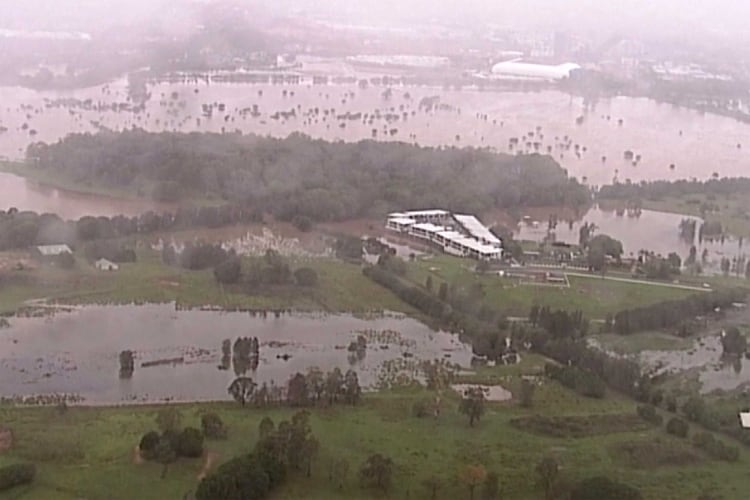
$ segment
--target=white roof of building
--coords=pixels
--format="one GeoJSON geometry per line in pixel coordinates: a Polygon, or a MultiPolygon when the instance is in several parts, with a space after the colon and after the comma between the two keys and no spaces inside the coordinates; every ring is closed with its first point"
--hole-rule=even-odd
{"type": "Polygon", "coordinates": [[[487,241],[495,245],[501,245],[502,241],[498,238],[473,215],[464,215],[454,214],[454,218],[473,236],[476,238],[487,241]]]}
{"type": "Polygon", "coordinates": [[[99,258],[95,263],[96,265],[111,266],[117,267],[117,264],[114,263],[104,258],[99,258]]]}
{"type": "Polygon", "coordinates": [[[492,67],[492,73],[496,75],[502,75],[550,80],[558,80],[569,77],[572,71],[582,67],[574,63],[567,63],[556,65],[544,65],[521,62],[518,60],[499,62],[492,67]]]}
{"type": "Polygon", "coordinates": [[[408,211],[402,214],[407,217],[429,216],[433,216],[448,215],[449,213],[448,211],[441,209],[430,209],[426,210],[422,210],[408,211]]]}
{"type": "Polygon", "coordinates": [[[415,223],[414,219],[409,218],[405,217],[389,217],[389,222],[392,222],[397,224],[408,225],[413,224],[415,223]]]}
{"type": "Polygon", "coordinates": [[[434,233],[438,233],[446,230],[445,226],[441,226],[430,223],[416,223],[412,225],[413,228],[422,230],[427,232],[434,233]]]}
{"type": "Polygon", "coordinates": [[[52,256],[59,255],[63,253],[72,253],[72,251],[68,245],[64,244],[57,244],[53,245],[41,245],[36,247],[40,254],[44,256],[52,256]]]}
{"type": "Polygon", "coordinates": [[[743,428],[750,428],[750,412],[742,412],[738,415],[740,416],[741,424],[743,428]]]}

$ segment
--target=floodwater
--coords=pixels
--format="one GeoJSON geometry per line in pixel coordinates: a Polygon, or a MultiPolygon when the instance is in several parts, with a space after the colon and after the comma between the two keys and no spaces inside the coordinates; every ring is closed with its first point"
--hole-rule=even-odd
{"type": "Polygon", "coordinates": [[[750,136],[750,125],[725,117],[697,112],[643,98],[617,97],[592,102],[557,91],[524,92],[397,85],[390,87],[368,84],[364,89],[356,84],[314,84],[303,72],[299,83],[287,84],[218,82],[205,77],[150,84],[146,90],[151,94],[142,111],[129,99],[126,79],[101,86],[69,91],[37,91],[14,87],[0,88],[3,98],[0,126],[0,156],[22,158],[28,145],[35,141],[54,142],[71,132],[93,132],[103,129],[121,130],[136,127],[152,131],[199,131],[252,133],[282,137],[298,131],[320,139],[352,141],[366,139],[405,141],[422,145],[490,147],[502,152],[548,152],[573,175],[593,185],[609,184],[613,179],[638,181],[656,179],[707,178],[715,172],[722,176],[743,176],[750,168],[750,157],[744,152],[750,145],[742,143],[750,136]],[[623,157],[626,150],[641,158],[635,165],[623,157]],[[428,110],[421,100],[434,97],[436,106],[428,110]],[[518,145],[509,147],[512,138],[518,139],[518,145]]]}
{"type": "Polygon", "coordinates": [[[0,329],[0,395],[77,394],[90,404],[115,404],[124,402],[218,400],[230,399],[226,389],[235,376],[234,369],[220,370],[222,341],[242,336],[259,338],[261,359],[256,370],[247,372],[257,383],[270,382],[283,386],[294,373],[316,366],[325,371],[338,367],[345,371],[350,368],[356,371],[363,386],[374,387],[394,376],[394,369],[411,376],[419,375],[417,365],[420,360],[442,359],[468,368],[472,350],[454,335],[434,330],[411,318],[389,313],[365,319],[347,315],[270,314],[266,317],[247,313],[198,310],[176,310],[173,304],[130,306],[89,306],[47,317],[10,318],[11,327],[0,329]],[[131,379],[119,379],[119,353],[127,348],[136,352],[135,371],[131,379]],[[360,360],[346,349],[362,333],[369,340],[366,352],[360,360]],[[141,367],[144,362],[184,357],[180,364],[141,367]],[[287,360],[280,359],[284,355],[292,356],[287,360]]]}
{"type": "Polygon", "coordinates": [[[0,210],[6,210],[13,207],[22,210],[29,210],[41,213],[54,213],[64,219],[77,219],[85,215],[102,216],[112,216],[120,214],[130,216],[141,214],[150,210],[163,211],[174,209],[173,205],[162,203],[151,202],[147,200],[131,200],[65,190],[42,185],[9,173],[0,172],[0,210]]]}
{"type": "MultiPolygon", "coordinates": [[[[748,250],[735,239],[726,237],[723,243],[719,240],[698,242],[697,231],[695,241],[690,242],[680,238],[679,225],[683,219],[697,220],[700,227],[701,219],[684,215],[648,210],[642,210],[638,216],[631,216],[626,212],[618,212],[614,210],[605,210],[598,206],[593,206],[581,219],[574,221],[559,221],[554,231],[554,240],[571,244],[579,244],[579,231],[584,222],[597,226],[593,235],[606,234],[622,242],[625,257],[637,256],[638,252],[644,249],[665,256],[674,251],[684,260],[688,256],[691,245],[695,244],[699,260],[704,249],[708,249],[709,268],[719,267],[722,256],[730,258],[748,254],[748,250]]],[[[536,226],[530,222],[520,222],[515,237],[522,240],[542,241],[547,235],[548,222],[542,219],[536,226]]]]}
{"type": "Polygon", "coordinates": [[[679,377],[697,375],[701,393],[708,393],[719,390],[726,391],[750,388],[750,360],[745,357],[724,357],[720,336],[722,329],[734,325],[744,330],[750,317],[750,311],[746,305],[727,312],[726,318],[717,323],[711,322],[705,333],[696,338],[691,346],[686,349],[664,350],[643,350],[636,356],[643,365],[659,373],[667,373],[679,377]]]}

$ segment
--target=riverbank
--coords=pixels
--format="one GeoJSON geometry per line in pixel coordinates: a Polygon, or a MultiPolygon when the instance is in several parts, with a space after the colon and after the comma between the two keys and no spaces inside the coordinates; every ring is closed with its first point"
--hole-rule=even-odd
{"type": "MultiPolygon", "coordinates": [[[[544,494],[537,486],[535,464],[548,455],[559,461],[565,484],[596,475],[605,475],[641,489],[645,499],[693,498],[710,485],[712,492],[731,499],[743,497],[746,473],[746,452],[737,463],[716,462],[665,432],[635,419],[635,403],[613,394],[602,400],[581,397],[551,380],[539,379],[532,408],[522,408],[516,401],[487,403],[485,414],[473,429],[467,419],[457,411],[459,397],[450,391],[442,396],[440,417],[417,418],[413,414],[413,404],[434,398],[435,393],[423,389],[405,388],[365,394],[360,405],[310,409],[312,430],[321,445],[309,478],[300,473],[292,473],[277,494],[277,498],[341,499],[379,497],[379,493],[361,488],[357,478],[360,465],[372,453],[382,453],[395,463],[391,498],[428,498],[429,490],[422,483],[430,477],[440,478],[439,498],[463,498],[468,492],[458,473],[469,464],[480,464],[499,475],[503,497],[512,500],[539,498],[544,494]],[[518,426],[540,415],[553,415],[571,422],[588,422],[583,433],[563,439],[537,431],[519,430],[518,426]],[[344,460],[350,469],[340,488],[328,478],[333,462],[344,460]],[[640,464],[630,453],[649,453],[640,464]]],[[[133,450],[144,433],[155,428],[156,413],[165,406],[93,408],[71,407],[62,413],[55,408],[1,408],[3,427],[12,431],[13,445],[0,456],[0,466],[21,461],[37,463],[38,474],[34,483],[11,491],[34,500],[88,498],[130,499],[134,494],[143,499],[179,498],[196,488],[207,455],[217,457],[217,465],[250,450],[257,438],[260,420],[267,415],[277,423],[292,416],[294,408],[245,409],[234,403],[174,404],[182,416],[182,425],[200,427],[200,415],[215,411],[228,427],[228,440],[205,442],[204,459],[181,459],[171,465],[165,478],[161,479],[162,465],[133,459],[133,450]]],[[[523,364],[482,369],[482,378],[493,378],[516,394],[522,376],[538,376],[546,360],[532,355],[523,364]]]]}

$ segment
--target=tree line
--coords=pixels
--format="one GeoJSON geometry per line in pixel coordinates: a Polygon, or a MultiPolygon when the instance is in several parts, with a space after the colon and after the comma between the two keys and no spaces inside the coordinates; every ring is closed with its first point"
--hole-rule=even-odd
{"type": "Polygon", "coordinates": [[[713,178],[704,181],[694,180],[682,180],[668,181],[664,180],[648,181],[643,181],[639,183],[618,183],[602,186],[597,194],[598,198],[621,200],[636,200],[641,199],[658,200],[670,196],[675,197],[700,194],[724,197],[735,194],[750,193],[750,178],[744,177],[727,178],[713,178]]]}
{"type": "Polygon", "coordinates": [[[497,207],[564,205],[578,207],[588,204],[590,198],[587,188],[572,178],[550,156],[497,154],[484,149],[420,147],[403,143],[383,143],[366,140],[355,143],[327,142],[295,133],[284,139],[235,134],[191,133],[150,133],[140,130],[91,134],[72,134],[54,144],[34,143],[27,150],[28,163],[36,168],[61,174],[76,182],[123,188],[172,200],[189,195],[210,196],[252,208],[284,220],[304,215],[315,221],[342,220],[367,216],[382,216],[391,211],[412,207],[440,206],[450,210],[474,213],[497,207]]]}
{"type": "Polygon", "coordinates": [[[737,287],[692,295],[683,299],[663,301],[653,304],[620,311],[613,316],[613,329],[615,333],[622,335],[648,330],[678,327],[688,320],[697,316],[715,311],[718,307],[721,311],[736,302],[743,302],[748,294],[748,289],[737,287]]]}
{"type": "MultiPolygon", "coordinates": [[[[119,215],[111,217],[101,216],[85,216],[73,221],[66,221],[54,214],[41,214],[31,211],[20,211],[16,209],[0,210],[0,251],[27,247],[37,245],[65,243],[73,247],[80,243],[152,233],[158,231],[167,231],[199,227],[215,228],[235,224],[254,222],[262,222],[263,218],[261,213],[253,209],[244,208],[240,205],[223,205],[207,207],[183,207],[172,213],[158,213],[150,211],[140,215],[130,217],[119,215]]],[[[93,245],[92,255],[105,256],[114,261],[127,261],[131,254],[118,247],[93,245]]]]}

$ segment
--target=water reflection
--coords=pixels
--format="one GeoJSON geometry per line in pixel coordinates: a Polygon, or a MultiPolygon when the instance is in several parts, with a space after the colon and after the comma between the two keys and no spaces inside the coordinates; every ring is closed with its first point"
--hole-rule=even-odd
{"type": "Polygon", "coordinates": [[[345,371],[353,364],[363,386],[374,387],[390,362],[446,359],[465,367],[470,365],[471,349],[449,333],[436,331],[413,319],[390,313],[365,319],[347,315],[251,315],[240,312],[200,311],[176,311],[173,305],[145,305],[141,306],[91,306],[45,318],[11,318],[11,327],[0,330],[0,395],[76,393],[90,403],[116,403],[125,401],[198,400],[228,400],[227,387],[236,375],[244,374],[252,377],[259,385],[265,382],[283,386],[293,373],[317,366],[326,371],[337,367],[345,371]],[[135,361],[132,376],[120,379],[120,352],[133,350],[135,361]],[[241,336],[251,340],[237,350],[227,350],[227,344],[241,336]],[[365,338],[366,347],[348,351],[348,345],[359,337],[365,338]],[[255,356],[255,338],[259,352],[255,356]]]}

